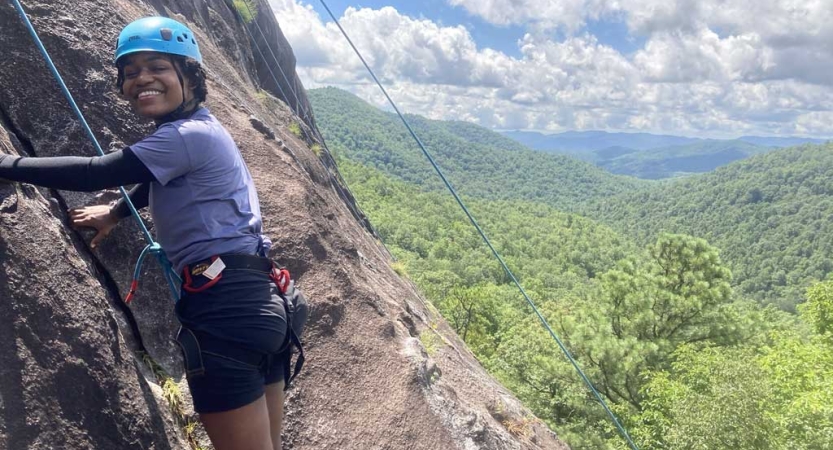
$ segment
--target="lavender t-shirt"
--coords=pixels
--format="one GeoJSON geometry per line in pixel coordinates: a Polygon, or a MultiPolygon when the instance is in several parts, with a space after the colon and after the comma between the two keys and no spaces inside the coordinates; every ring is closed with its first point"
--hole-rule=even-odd
{"type": "Polygon", "coordinates": [[[261,236],[262,222],[257,194],[250,174],[233,139],[215,117],[206,108],[200,108],[190,118],[163,124],[150,136],[131,146],[132,150],[157,179],[150,184],[149,205],[157,239],[178,273],[187,264],[225,253],[257,253],[260,244],[269,245],[268,239],[261,236]]]}

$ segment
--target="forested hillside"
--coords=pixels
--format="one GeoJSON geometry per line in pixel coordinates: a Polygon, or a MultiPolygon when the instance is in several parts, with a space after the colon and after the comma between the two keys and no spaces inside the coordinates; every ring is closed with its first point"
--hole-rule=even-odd
{"type": "Polygon", "coordinates": [[[737,140],[727,141],[707,140],[701,142],[680,146],[655,148],[648,150],[623,152],[621,148],[608,148],[591,152],[588,160],[614,174],[629,175],[645,179],[660,179],[713,171],[717,168],[754,155],[777,150],[777,148],[759,146],[737,140]]]}
{"type": "MultiPolygon", "coordinates": [[[[662,235],[641,249],[612,230],[593,221],[530,202],[470,200],[466,202],[534,300],[642,449],[824,449],[833,435],[833,395],[827,386],[833,379],[833,362],[830,332],[833,313],[833,281],[813,287],[800,318],[745,300],[731,289],[731,274],[716,250],[704,240],[682,235],[662,235]]],[[[398,258],[395,269],[416,282],[485,366],[576,449],[626,449],[598,403],[589,398],[586,388],[494,260],[452,198],[445,193],[427,192],[369,167],[343,160],[339,166],[387,245],[398,258]]],[[[420,336],[429,353],[444,343],[425,335],[420,336]]],[[[525,424],[515,424],[521,433],[525,424]]]]}
{"type": "Polygon", "coordinates": [[[530,148],[546,152],[567,155],[590,162],[615,174],[629,175],[645,179],[660,179],[707,172],[741,159],[786,147],[809,143],[822,144],[824,140],[805,138],[782,138],[747,136],[731,140],[704,139],[642,133],[611,133],[598,131],[582,132],[570,132],[548,135],[535,132],[511,131],[503,134],[530,148]]]}
{"type": "MultiPolygon", "coordinates": [[[[464,194],[487,199],[519,199],[540,201],[564,210],[572,210],[591,198],[604,197],[634,189],[644,183],[628,177],[613,176],[593,165],[564,156],[547,154],[530,150],[498,134],[482,128],[463,124],[432,121],[416,116],[410,116],[411,125],[440,165],[452,184],[464,194]]],[[[381,170],[404,181],[432,190],[444,189],[436,174],[397,117],[371,106],[349,93],[333,88],[309,90],[309,96],[322,131],[330,147],[337,155],[381,170]]]]}
{"type": "Polygon", "coordinates": [[[735,163],[708,174],[592,202],[586,213],[643,244],[654,240],[661,232],[684,233],[704,238],[721,250],[721,255],[731,268],[739,291],[764,303],[772,303],[792,311],[808,285],[825,278],[833,269],[833,144],[819,146],[811,145],[782,150],[735,163]]]}
{"type": "MultiPolygon", "coordinates": [[[[577,211],[603,222],[644,246],[664,231],[701,237],[717,247],[734,276],[733,283],[746,296],[793,311],[808,285],[833,271],[833,228],[830,172],[833,164],[832,146],[810,146],[786,149],[731,164],[712,173],[659,183],[612,176],[588,164],[570,158],[529,151],[515,141],[470,123],[432,121],[411,115],[412,124],[459,192],[480,199],[527,200],[541,202],[563,211],[577,211]]],[[[359,162],[426,190],[438,191],[444,188],[431,167],[398,119],[369,105],[349,93],[332,88],[309,91],[323,131],[337,157],[359,162]]],[[[681,157],[696,151],[697,143],[681,148],[681,157]]],[[[649,170],[651,159],[643,159],[649,170]]]]}
{"type": "MultiPolygon", "coordinates": [[[[429,145],[494,244],[642,449],[825,449],[833,439],[833,357],[830,319],[833,315],[833,280],[813,285],[831,272],[833,201],[831,147],[808,146],[757,156],[706,175],[665,182],[639,182],[603,173],[581,162],[529,152],[511,141],[476,126],[460,122],[436,122],[410,116],[418,135],[429,145]],[[577,209],[599,222],[563,212],[577,209]]],[[[576,449],[623,449],[623,440],[508,279],[453,200],[440,187],[424,158],[396,119],[342,92],[330,89],[311,92],[325,134],[356,197],[398,260],[396,270],[414,280],[487,368],[576,449]]],[[[443,343],[423,336],[428,352],[443,343]]]]}
{"type": "MultiPolygon", "coordinates": [[[[833,440],[833,336],[833,280],[804,288],[830,272],[831,242],[831,147],[806,147],[758,156],[710,174],[662,182],[640,182],[606,174],[582,162],[535,153],[473,124],[409,118],[464,196],[472,212],[543,313],[642,450],[761,450],[826,449],[833,440]],[[774,303],[791,312],[803,300],[796,315],[762,303],[774,303]],[[578,209],[594,219],[565,212],[578,209]]],[[[310,93],[325,135],[354,194],[397,260],[394,269],[413,280],[473,351],[481,363],[575,449],[625,449],[624,441],[483,243],[452,197],[442,190],[421,153],[395,119],[345,93],[328,88],[310,93]]],[[[431,353],[445,343],[421,334],[424,347],[431,353]]],[[[527,424],[512,425],[521,434],[527,424]]]]}

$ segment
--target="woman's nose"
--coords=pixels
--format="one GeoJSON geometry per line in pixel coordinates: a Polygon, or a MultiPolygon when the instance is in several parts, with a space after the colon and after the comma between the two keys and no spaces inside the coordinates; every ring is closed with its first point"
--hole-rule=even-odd
{"type": "Polygon", "coordinates": [[[147,69],[142,68],[139,72],[136,77],[136,83],[141,85],[142,84],[146,84],[153,81],[152,75],[148,69],[147,69]]]}

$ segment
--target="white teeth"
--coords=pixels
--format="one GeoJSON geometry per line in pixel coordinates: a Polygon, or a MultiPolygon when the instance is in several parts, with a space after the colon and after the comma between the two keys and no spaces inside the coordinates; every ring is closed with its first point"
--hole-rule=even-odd
{"type": "Polygon", "coordinates": [[[160,91],[151,90],[149,91],[144,91],[138,94],[139,99],[155,95],[161,95],[160,91]]]}

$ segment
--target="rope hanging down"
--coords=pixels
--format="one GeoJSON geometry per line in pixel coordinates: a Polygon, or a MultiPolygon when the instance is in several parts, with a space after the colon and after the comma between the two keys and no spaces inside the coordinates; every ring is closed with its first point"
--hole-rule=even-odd
{"type": "MultiPolygon", "coordinates": [[[[315,121],[314,111],[304,108],[296,89],[297,85],[290,82],[265,34],[259,26],[257,20],[252,19],[276,65],[296,101],[296,110],[292,109],[289,99],[278,80],[260,48],[257,41],[243,19],[245,29],[251,41],[267,68],[275,84],[292,112],[303,121],[310,121],[309,126],[314,135],[315,140],[308,134],[303,126],[299,127],[309,143],[317,141],[322,145],[333,164],[336,164],[332,157],[328,146],[315,121]],[[299,109],[303,117],[299,113],[299,109]]],[[[370,228],[391,258],[396,259],[393,254],[381,240],[380,235],[371,222],[367,220],[363,222],[370,228]]],[[[340,184],[336,183],[336,189],[343,190],[342,185],[350,193],[350,197],[355,198],[339,171],[335,170],[335,174],[340,184]]],[[[346,202],[356,218],[366,217],[359,207],[351,202],[346,202]]],[[[250,16],[255,17],[247,2],[243,2],[250,16]]],[[[293,78],[294,82],[298,78],[293,78]]]]}
{"type": "MultiPolygon", "coordinates": [[[[162,266],[175,302],[179,297],[178,286],[180,282],[159,244],[155,242],[123,187],[119,187],[120,192],[149,244],[145,247],[137,263],[134,277],[130,292],[125,300],[129,304],[138,282],[138,276],[143,260],[147,253],[154,253],[162,266]]],[[[80,110],[34,28],[22,6],[19,0],[12,0],[17,10],[34,41],[49,67],[52,74],[59,84],[73,111],[81,123],[88,137],[93,144],[98,154],[104,157],[104,152],[80,110]]]]}
{"type": "MultiPolygon", "coordinates": [[[[249,6],[248,2],[243,2],[250,16],[253,18],[252,21],[266,44],[269,51],[275,63],[287,85],[295,98],[296,106],[296,115],[299,111],[303,114],[302,118],[309,121],[309,116],[307,110],[303,106],[299,99],[297,91],[297,86],[294,86],[296,79],[297,78],[293,77],[293,82],[290,82],[277,57],[269,43],[268,39],[257,22],[254,18],[255,16],[249,6]]],[[[268,65],[264,57],[264,62],[268,65]]],[[[256,41],[254,46],[257,46],[256,41]]]]}
{"type": "MultiPolygon", "coordinates": [[[[306,112],[302,109],[297,93],[293,88],[286,74],[277,59],[266,37],[255,20],[253,20],[256,26],[274,59],[277,67],[295,99],[296,108],[294,109],[290,106],[291,101],[289,96],[287,96],[272,69],[270,64],[261,50],[257,40],[246,25],[243,26],[252,42],[253,47],[255,48],[266,66],[276,85],[279,91],[286,101],[293,113],[303,120],[308,118],[306,112]],[[304,114],[303,118],[300,113],[304,114]]],[[[302,132],[305,136],[308,142],[315,142],[306,131],[304,126],[300,126],[302,132]]],[[[248,2],[243,2],[251,17],[255,17],[248,5],[248,2]]]]}
{"type": "Polygon", "coordinates": [[[533,310],[556,343],[583,380],[596,399],[602,406],[622,436],[633,450],[638,450],[638,448],[616,416],[610,409],[598,391],[580,367],[565,345],[553,330],[495,248],[445,176],[442,171],[409,124],[363,57],[324,0],[319,0],[326,10],[366,68],[408,130],[457,202],[499,262],[504,270],[520,291],[527,302],[533,310]]]}

